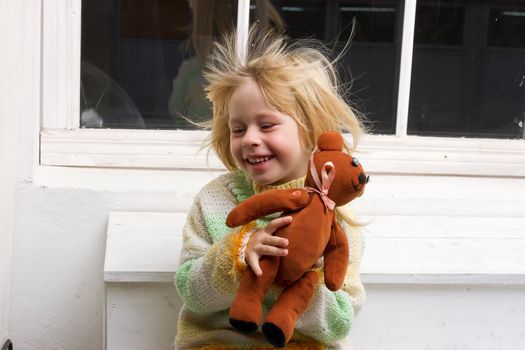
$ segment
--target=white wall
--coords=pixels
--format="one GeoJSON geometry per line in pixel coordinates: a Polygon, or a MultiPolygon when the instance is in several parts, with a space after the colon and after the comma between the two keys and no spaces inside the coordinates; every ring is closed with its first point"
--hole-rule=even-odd
{"type": "Polygon", "coordinates": [[[525,286],[487,285],[464,285],[460,284],[440,285],[411,285],[390,284],[386,285],[366,285],[367,301],[356,319],[350,336],[355,350],[396,350],[400,349],[413,350],[514,350],[525,349],[525,286]]]}
{"type": "Polygon", "coordinates": [[[189,201],[171,194],[147,193],[116,193],[81,190],[53,189],[36,187],[26,183],[17,190],[16,235],[14,239],[13,286],[11,321],[11,337],[17,349],[62,349],[89,350],[102,348],[103,320],[103,268],[107,219],[109,211],[132,210],[170,211],[185,210],[179,203],[189,201]]]}
{"type": "Polygon", "coordinates": [[[9,303],[12,248],[12,238],[14,230],[15,206],[16,164],[18,133],[18,119],[21,113],[22,96],[21,91],[23,87],[16,72],[12,68],[22,52],[22,43],[16,38],[21,26],[21,17],[14,15],[20,13],[22,9],[21,2],[1,2],[0,7],[0,146],[0,347],[8,336],[9,303]]]}

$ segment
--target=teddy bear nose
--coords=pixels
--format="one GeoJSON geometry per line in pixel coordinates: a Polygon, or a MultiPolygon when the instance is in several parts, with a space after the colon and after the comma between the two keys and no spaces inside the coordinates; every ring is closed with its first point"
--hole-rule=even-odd
{"type": "Polygon", "coordinates": [[[358,179],[360,184],[364,184],[368,183],[369,179],[370,178],[363,173],[361,173],[360,175],[359,173],[358,179]]]}

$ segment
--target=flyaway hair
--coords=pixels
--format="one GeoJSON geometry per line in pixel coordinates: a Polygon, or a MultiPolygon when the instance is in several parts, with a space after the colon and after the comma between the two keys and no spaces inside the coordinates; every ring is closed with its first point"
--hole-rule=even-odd
{"type": "Polygon", "coordinates": [[[218,156],[229,170],[236,170],[237,166],[230,152],[230,132],[228,124],[229,112],[229,101],[234,91],[247,77],[255,80],[267,102],[278,111],[293,118],[299,126],[301,143],[308,150],[312,150],[320,134],[326,131],[350,132],[353,140],[352,145],[346,148],[347,152],[352,152],[360,139],[363,127],[355,111],[344,101],[335,64],[330,61],[319,42],[312,40],[299,40],[289,44],[282,34],[252,26],[249,33],[246,57],[246,62],[240,62],[235,47],[235,33],[227,34],[221,42],[215,43],[208,58],[204,76],[207,81],[205,90],[207,97],[213,104],[213,117],[208,126],[212,128],[209,143],[218,156]]]}

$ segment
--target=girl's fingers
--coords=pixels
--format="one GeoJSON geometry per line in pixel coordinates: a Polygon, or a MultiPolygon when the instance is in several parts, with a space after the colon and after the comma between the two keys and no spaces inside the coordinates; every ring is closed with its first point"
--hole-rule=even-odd
{"type": "Polygon", "coordinates": [[[288,244],[289,243],[287,239],[285,238],[275,236],[267,235],[264,240],[263,242],[264,244],[279,247],[286,247],[288,244]]]}
{"type": "Polygon", "coordinates": [[[288,254],[288,250],[286,249],[282,249],[275,247],[267,245],[261,247],[261,255],[283,256],[285,256],[288,254]]]}
{"type": "Polygon", "coordinates": [[[259,264],[259,258],[250,254],[250,255],[246,257],[246,261],[247,263],[255,274],[256,276],[260,276],[262,275],[262,271],[259,264]]]}
{"type": "Polygon", "coordinates": [[[290,224],[292,220],[292,216],[285,216],[271,221],[264,229],[268,234],[272,234],[279,228],[286,225],[290,224]]]}
{"type": "Polygon", "coordinates": [[[279,228],[289,224],[292,220],[292,216],[286,216],[271,221],[265,228],[254,233],[247,244],[246,251],[246,262],[250,267],[256,276],[261,276],[263,272],[260,267],[259,262],[260,257],[264,255],[279,256],[285,256],[289,253],[287,249],[281,249],[288,245],[288,240],[282,237],[278,237],[271,235],[279,228]]]}

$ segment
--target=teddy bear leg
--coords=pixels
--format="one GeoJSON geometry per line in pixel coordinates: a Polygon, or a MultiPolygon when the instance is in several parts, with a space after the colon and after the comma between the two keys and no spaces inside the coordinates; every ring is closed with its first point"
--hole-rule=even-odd
{"type": "Polygon", "coordinates": [[[268,314],[265,322],[262,327],[262,331],[269,342],[276,347],[284,347],[290,339],[293,333],[295,326],[297,320],[307,307],[311,301],[316,283],[318,279],[318,274],[314,271],[308,271],[301,278],[283,290],[276,302],[268,314]]]}
{"type": "Polygon", "coordinates": [[[239,287],[230,308],[229,322],[233,327],[242,332],[249,333],[256,331],[261,321],[262,315],[262,304],[265,294],[272,284],[275,278],[279,266],[280,258],[275,256],[264,256],[260,261],[260,266],[263,273],[261,276],[257,277],[249,267],[243,274],[239,287]]]}

